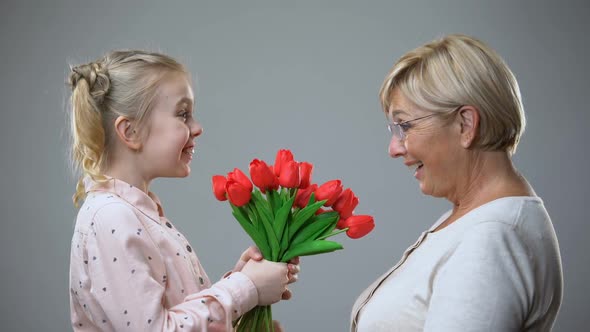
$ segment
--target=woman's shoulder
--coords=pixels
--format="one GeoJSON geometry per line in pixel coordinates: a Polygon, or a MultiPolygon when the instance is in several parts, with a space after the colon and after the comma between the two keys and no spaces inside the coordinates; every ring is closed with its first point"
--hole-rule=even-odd
{"type": "Polygon", "coordinates": [[[462,238],[462,242],[468,242],[480,246],[486,243],[499,246],[513,246],[518,242],[524,247],[536,247],[539,239],[554,238],[555,236],[551,220],[540,198],[535,196],[516,196],[497,199],[484,205],[465,216],[462,238]]]}
{"type": "Polygon", "coordinates": [[[462,218],[466,220],[465,224],[472,226],[479,224],[486,224],[491,228],[516,228],[521,227],[525,224],[531,222],[531,216],[544,219],[549,219],[542,200],[536,196],[511,196],[496,199],[485,204],[471,211],[462,218]]]}

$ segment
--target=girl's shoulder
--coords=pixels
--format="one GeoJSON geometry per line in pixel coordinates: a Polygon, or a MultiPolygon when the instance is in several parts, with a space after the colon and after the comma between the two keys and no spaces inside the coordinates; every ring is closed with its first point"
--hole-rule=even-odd
{"type": "Polygon", "coordinates": [[[120,197],[110,192],[91,192],[86,198],[83,204],[79,209],[76,222],[76,227],[88,227],[97,228],[117,226],[128,225],[134,227],[141,222],[140,217],[133,206],[120,197]]]}

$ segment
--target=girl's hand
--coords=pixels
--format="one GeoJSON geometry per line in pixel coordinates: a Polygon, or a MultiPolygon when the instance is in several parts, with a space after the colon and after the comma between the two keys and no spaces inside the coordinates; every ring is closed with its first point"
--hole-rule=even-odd
{"type": "Polygon", "coordinates": [[[284,332],[284,330],[282,326],[277,320],[273,320],[273,324],[274,332],[284,332]]]}
{"type": "Polygon", "coordinates": [[[289,281],[288,277],[289,271],[288,267],[286,263],[271,262],[266,260],[259,261],[249,260],[242,269],[241,273],[245,274],[253,283],[257,290],[258,294],[258,306],[270,305],[281,300],[283,295],[286,291],[286,288],[289,281]]]}
{"type": "Polygon", "coordinates": [[[249,260],[260,261],[264,258],[258,248],[254,246],[251,246],[243,252],[236,264],[232,272],[240,272],[249,260]]]}
{"type": "MultiPolygon", "coordinates": [[[[256,246],[251,246],[243,252],[236,264],[232,272],[240,272],[249,260],[260,261],[264,258],[256,246]]],[[[300,257],[295,257],[288,262],[288,271],[287,276],[288,280],[288,284],[295,283],[298,279],[298,274],[300,271],[300,267],[299,265],[300,261],[300,257]]],[[[282,300],[289,300],[292,296],[292,292],[287,288],[282,295],[282,300]]]]}
{"type": "MultiPolygon", "coordinates": [[[[300,271],[300,264],[299,266],[300,261],[299,257],[295,257],[288,262],[288,275],[287,273],[288,280],[288,284],[295,283],[298,279],[298,274],[300,271]]],[[[289,300],[292,296],[292,292],[288,289],[286,289],[284,293],[282,295],[282,299],[285,300],[289,300]]]]}

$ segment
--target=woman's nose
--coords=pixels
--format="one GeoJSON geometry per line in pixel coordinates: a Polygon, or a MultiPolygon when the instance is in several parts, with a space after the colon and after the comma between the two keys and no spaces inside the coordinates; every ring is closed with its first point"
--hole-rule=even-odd
{"type": "Polygon", "coordinates": [[[403,141],[402,141],[394,135],[392,135],[389,146],[388,150],[389,154],[392,158],[396,158],[402,156],[406,153],[406,149],[403,141]]]}

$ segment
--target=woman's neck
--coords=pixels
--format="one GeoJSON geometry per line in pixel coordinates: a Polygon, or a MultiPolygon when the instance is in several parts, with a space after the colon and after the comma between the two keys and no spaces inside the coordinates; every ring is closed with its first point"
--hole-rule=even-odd
{"type": "Polygon", "coordinates": [[[468,168],[465,184],[460,188],[454,197],[448,198],[453,204],[453,211],[447,220],[437,227],[437,231],[447,226],[470,211],[482,205],[499,198],[513,196],[537,196],[532,188],[526,180],[514,167],[508,154],[504,152],[492,151],[482,151],[476,153],[468,168]]]}

